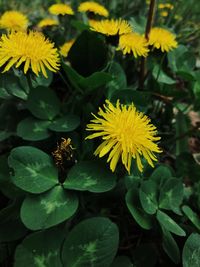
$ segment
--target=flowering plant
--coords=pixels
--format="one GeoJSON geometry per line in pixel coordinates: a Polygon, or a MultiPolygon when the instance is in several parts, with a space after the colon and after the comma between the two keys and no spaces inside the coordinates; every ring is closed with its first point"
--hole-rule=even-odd
{"type": "Polygon", "coordinates": [[[119,1],[111,0],[104,4],[100,1],[73,1],[65,3],[61,1],[44,3],[38,0],[39,6],[29,8],[25,5],[0,5],[0,140],[0,196],[1,203],[0,218],[0,266],[26,267],[114,267],[200,266],[199,247],[200,238],[199,155],[199,136],[200,84],[197,48],[191,45],[194,41],[186,43],[179,25],[173,28],[173,22],[177,21],[177,5],[170,1],[133,1],[119,1]]]}

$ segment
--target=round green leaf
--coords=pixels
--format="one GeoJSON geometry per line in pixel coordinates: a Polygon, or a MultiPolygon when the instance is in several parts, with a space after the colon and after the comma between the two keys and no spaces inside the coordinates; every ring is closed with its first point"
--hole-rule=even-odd
{"type": "Polygon", "coordinates": [[[107,169],[105,165],[100,162],[96,161],[84,161],[86,162],[81,162],[73,166],[70,170],[68,174],[68,176],[64,184],[64,188],[78,190],[83,191],[87,191],[99,193],[104,192],[111,190],[115,186],[116,182],[116,176],[108,169],[107,169]]]}
{"type": "Polygon", "coordinates": [[[148,230],[152,228],[152,223],[151,218],[149,215],[144,212],[140,203],[138,192],[138,190],[134,188],[133,188],[129,190],[126,195],[126,203],[129,210],[131,214],[137,223],[143,228],[147,230],[148,230]]]}
{"type": "Polygon", "coordinates": [[[13,149],[8,159],[9,166],[14,169],[14,175],[12,178],[13,183],[20,188],[28,192],[33,193],[41,193],[48,190],[54,186],[58,183],[57,176],[57,169],[55,168],[49,155],[38,149],[30,146],[22,146],[13,149]]]}
{"type": "Polygon", "coordinates": [[[113,260],[117,251],[119,239],[119,234],[117,226],[108,219],[101,217],[96,217],[94,218],[86,219],[74,227],[68,235],[63,247],[62,255],[64,266],[71,267],[109,267],[113,260]]]}
{"type": "Polygon", "coordinates": [[[186,234],[184,230],[173,220],[165,213],[159,210],[158,211],[156,215],[156,217],[161,226],[162,227],[170,232],[171,232],[179,236],[185,236],[186,234]]]}
{"type": "Polygon", "coordinates": [[[169,179],[173,176],[171,170],[168,166],[160,165],[162,166],[159,166],[155,169],[151,175],[150,179],[154,181],[159,187],[162,187],[163,183],[168,179],[169,179]]]}
{"type": "Polygon", "coordinates": [[[23,120],[18,124],[17,129],[17,135],[21,137],[25,140],[36,141],[45,139],[49,137],[50,135],[47,128],[50,123],[49,121],[41,121],[30,117],[23,120]]]}
{"type": "Polygon", "coordinates": [[[59,113],[60,109],[60,102],[56,95],[54,91],[46,87],[35,87],[37,88],[33,88],[29,94],[27,102],[27,107],[30,112],[35,116],[40,119],[49,120],[51,120],[59,113]]]}
{"type": "Polygon", "coordinates": [[[159,198],[159,208],[164,209],[172,210],[174,211],[179,210],[179,206],[181,205],[183,198],[183,185],[181,180],[175,178],[171,178],[167,180],[166,180],[163,186],[164,187],[161,187],[159,198]]]}
{"type": "Polygon", "coordinates": [[[20,267],[24,266],[31,267],[62,267],[60,259],[60,249],[62,244],[64,233],[59,229],[56,228],[31,234],[24,239],[22,243],[18,245],[15,252],[14,267],[20,267]]]}
{"type": "Polygon", "coordinates": [[[80,120],[78,116],[74,115],[67,115],[63,117],[53,120],[54,121],[50,124],[49,129],[53,131],[60,132],[69,132],[74,130],[79,126],[80,122],[80,120]]]}
{"type": "Polygon", "coordinates": [[[141,203],[142,206],[146,213],[147,212],[149,214],[155,214],[158,208],[157,197],[157,187],[156,183],[150,180],[148,181],[146,181],[142,182],[141,187],[139,190],[139,196],[141,203]]]}
{"type": "Polygon", "coordinates": [[[30,229],[33,230],[45,229],[51,227],[60,223],[66,220],[72,216],[76,211],[78,207],[78,199],[75,195],[70,192],[66,191],[59,184],[49,191],[39,195],[35,195],[27,196],[22,205],[21,210],[21,219],[25,226],[30,229]]]}
{"type": "Polygon", "coordinates": [[[200,241],[200,235],[196,233],[192,233],[188,238],[184,246],[183,251],[182,259],[183,261],[183,267],[199,267],[200,265],[200,245],[199,247],[200,241]]]}

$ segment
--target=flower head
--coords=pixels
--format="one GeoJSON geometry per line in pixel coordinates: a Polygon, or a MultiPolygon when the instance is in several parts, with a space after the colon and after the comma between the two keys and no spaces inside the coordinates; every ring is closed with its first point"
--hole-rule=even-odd
{"type": "Polygon", "coordinates": [[[164,11],[160,12],[160,15],[163,17],[167,17],[168,16],[168,12],[167,11],[164,11]]]}
{"type": "Polygon", "coordinates": [[[83,13],[85,12],[89,12],[100,15],[100,16],[107,17],[109,16],[109,13],[107,9],[103,6],[95,2],[91,1],[88,1],[81,3],[78,8],[78,11],[83,13]]]}
{"type": "Polygon", "coordinates": [[[127,54],[133,53],[134,57],[137,58],[138,56],[142,56],[146,57],[148,53],[148,43],[146,39],[141,35],[132,32],[132,33],[125,34],[120,36],[119,41],[119,46],[118,50],[120,49],[122,50],[124,55],[127,54]]]}
{"type": "Polygon", "coordinates": [[[40,22],[36,25],[40,28],[42,28],[50,26],[54,26],[59,24],[57,20],[49,18],[44,18],[46,19],[42,19],[41,21],[38,21],[40,22]]]}
{"type": "Polygon", "coordinates": [[[154,167],[153,161],[157,161],[157,159],[153,152],[161,153],[162,151],[155,142],[156,141],[160,140],[160,137],[156,137],[156,127],[150,123],[150,119],[142,113],[137,111],[133,103],[130,105],[124,105],[118,100],[115,106],[107,99],[104,106],[105,112],[100,107],[98,114],[100,116],[93,115],[95,119],[91,120],[91,123],[87,125],[87,130],[96,132],[86,137],[86,139],[91,139],[99,137],[104,141],[100,144],[94,153],[97,156],[102,157],[109,153],[107,162],[110,162],[110,169],[114,172],[120,157],[127,171],[130,173],[131,164],[132,158],[136,159],[137,167],[142,173],[143,167],[141,157],[143,156],[152,167],[154,167]]]}
{"type": "Polygon", "coordinates": [[[22,31],[27,29],[28,25],[28,20],[26,16],[20,12],[16,11],[7,11],[1,16],[0,21],[0,28],[2,28],[6,29],[10,31],[11,30],[18,31],[22,30],[22,31]]]}
{"type": "Polygon", "coordinates": [[[170,9],[170,10],[174,9],[174,6],[171,4],[169,3],[165,3],[167,4],[160,3],[158,6],[159,9],[170,9]]]}
{"type": "Polygon", "coordinates": [[[178,45],[176,40],[175,39],[175,35],[174,35],[166,29],[160,28],[154,27],[156,28],[152,28],[149,37],[149,45],[153,46],[154,48],[161,49],[162,52],[168,52],[173,49],[177,47],[178,45]]]}
{"type": "Polygon", "coordinates": [[[47,39],[42,34],[38,32],[34,32],[30,31],[29,33],[23,32],[13,32],[7,35],[2,35],[0,42],[0,67],[6,64],[3,72],[8,71],[14,65],[17,69],[24,62],[24,73],[27,73],[28,69],[31,68],[33,72],[38,76],[40,71],[47,78],[46,68],[55,73],[59,68],[59,55],[56,48],[54,48],[54,44],[47,39]]]}
{"type": "Polygon", "coordinates": [[[90,28],[94,31],[101,33],[105,35],[110,36],[120,35],[132,32],[132,30],[131,26],[126,20],[118,19],[117,20],[113,19],[109,20],[107,18],[106,20],[102,20],[97,23],[96,23],[90,28]]]}
{"type": "Polygon", "coordinates": [[[74,13],[74,12],[71,7],[70,5],[66,4],[54,4],[50,6],[49,9],[48,9],[51,14],[56,15],[73,15],[74,13]]]}
{"type": "Polygon", "coordinates": [[[75,41],[75,39],[73,39],[63,44],[60,48],[60,53],[63,57],[67,57],[68,54],[72,46],[75,41]]]}

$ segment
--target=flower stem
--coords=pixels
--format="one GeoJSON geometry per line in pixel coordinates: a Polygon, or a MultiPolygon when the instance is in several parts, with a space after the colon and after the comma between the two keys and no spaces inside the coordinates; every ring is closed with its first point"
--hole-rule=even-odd
{"type": "MultiPolygon", "coordinates": [[[[148,16],[147,20],[145,33],[145,37],[147,40],[148,42],[149,38],[149,34],[151,30],[154,18],[155,9],[156,5],[156,0],[151,0],[149,8],[148,16]]],[[[142,57],[141,62],[140,70],[139,83],[139,88],[142,89],[143,89],[144,85],[144,83],[146,75],[146,58],[142,57]]]]}

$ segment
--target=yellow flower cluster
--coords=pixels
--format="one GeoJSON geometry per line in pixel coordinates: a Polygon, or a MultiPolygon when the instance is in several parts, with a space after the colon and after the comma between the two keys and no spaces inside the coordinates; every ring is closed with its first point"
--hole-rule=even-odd
{"type": "Polygon", "coordinates": [[[101,5],[96,2],[91,1],[87,1],[82,3],[81,3],[78,8],[78,11],[83,13],[90,12],[104,17],[108,17],[109,16],[109,12],[108,11],[105,7],[101,5]]]}
{"type": "Polygon", "coordinates": [[[149,42],[148,42],[150,46],[153,46],[153,48],[160,49],[161,49],[162,52],[168,52],[173,49],[177,47],[178,45],[177,41],[175,39],[175,35],[172,34],[172,33],[165,29],[156,27],[151,29],[149,37],[149,42]]]}
{"type": "Polygon", "coordinates": [[[57,20],[49,18],[44,18],[46,19],[43,19],[36,25],[40,28],[42,28],[50,26],[55,26],[59,24],[57,20]]]}
{"type": "Polygon", "coordinates": [[[37,76],[41,72],[46,78],[47,76],[46,68],[55,73],[59,68],[59,55],[56,48],[54,48],[54,44],[47,39],[39,32],[34,32],[30,31],[29,33],[23,32],[13,32],[8,35],[2,35],[0,42],[0,67],[6,64],[3,72],[7,71],[13,66],[19,68],[23,62],[24,64],[24,73],[28,73],[27,72],[30,67],[37,76]]]}
{"type": "Polygon", "coordinates": [[[70,5],[66,4],[54,4],[50,6],[49,9],[49,13],[55,15],[74,15],[74,11],[72,9],[70,5]]]}
{"type": "Polygon", "coordinates": [[[0,19],[0,28],[6,29],[6,30],[10,31],[15,30],[13,31],[18,31],[22,30],[23,31],[27,29],[28,25],[28,20],[26,16],[20,12],[13,10],[15,11],[7,11],[4,13],[2,15],[0,19]]]}
{"type": "Polygon", "coordinates": [[[95,132],[94,133],[86,137],[86,139],[101,138],[103,142],[98,147],[94,153],[97,156],[102,157],[109,153],[107,162],[110,162],[110,169],[114,172],[117,164],[121,157],[121,159],[123,164],[128,172],[130,173],[132,159],[135,159],[139,170],[141,173],[143,170],[143,165],[141,159],[142,155],[153,168],[154,166],[153,161],[158,161],[154,153],[161,153],[162,151],[155,142],[161,139],[156,136],[157,132],[155,127],[147,116],[140,112],[138,112],[133,104],[129,105],[124,105],[118,100],[115,106],[107,99],[103,110],[99,108],[98,116],[93,114],[94,118],[87,126],[86,130],[95,132]]]}

